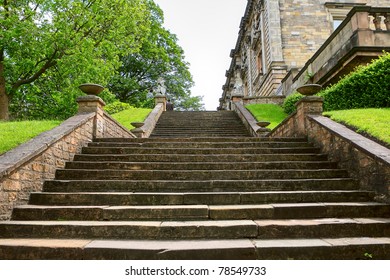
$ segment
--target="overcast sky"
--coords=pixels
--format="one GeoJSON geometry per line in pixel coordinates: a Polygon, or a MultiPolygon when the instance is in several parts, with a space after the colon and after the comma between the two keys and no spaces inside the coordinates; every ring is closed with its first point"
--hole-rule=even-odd
{"type": "Polygon", "coordinates": [[[225,73],[230,65],[230,50],[234,48],[238,36],[239,26],[241,19],[244,14],[247,0],[155,0],[155,3],[159,5],[164,12],[165,22],[164,26],[179,38],[179,44],[184,50],[186,61],[190,63],[190,70],[195,83],[192,94],[204,96],[203,100],[207,110],[216,110],[219,104],[219,99],[222,95],[222,85],[226,82],[225,73]]]}

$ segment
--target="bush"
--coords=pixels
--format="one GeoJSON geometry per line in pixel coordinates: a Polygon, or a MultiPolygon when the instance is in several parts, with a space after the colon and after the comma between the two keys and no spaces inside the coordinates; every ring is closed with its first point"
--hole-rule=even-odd
{"type": "Polygon", "coordinates": [[[324,98],[324,111],[349,109],[358,108],[377,108],[390,107],[390,53],[388,53],[375,60],[370,65],[357,67],[355,71],[347,75],[336,84],[320,92],[318,95],[324,98]]]}
{"type": "Polygon", "coordinates": [[[130,104],[121,102],[119,101],[115,101],[117,102],[114,102],[105,106],[104,110],[109,114],[111,115],[128,109],[131,109],[132,107],[130,104]]]}
{"type": "Polygon", "coordinates": [[[286,97],[282,106],[286,114],[291,114],[296,111],[296,107],[295,105],[298,101],[304,97],[305,96],[299,93],[294,93],[286,97]]]}

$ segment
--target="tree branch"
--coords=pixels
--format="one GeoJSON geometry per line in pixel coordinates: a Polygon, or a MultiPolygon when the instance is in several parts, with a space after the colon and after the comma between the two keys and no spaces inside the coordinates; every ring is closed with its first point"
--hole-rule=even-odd
{"type": "Polygon", "coordinates": [[[32,75],[29,77],[25,77],[20,79],[13,84],[10,91],[10,95],[11,95],[16,92],[16,91],[20,86],[34,82],[36,80],[50,68],[56,65],[57,63],[57,59],[61,58],[64,54],[57,55],[58,51],[56,49],[52,55],[41,68],[32,75]]]}

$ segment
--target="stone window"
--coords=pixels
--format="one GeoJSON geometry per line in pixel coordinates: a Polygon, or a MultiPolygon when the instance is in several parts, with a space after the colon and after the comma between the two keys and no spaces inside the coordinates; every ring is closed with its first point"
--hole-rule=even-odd
{"type": "Polygon", "coordinates": [[[259,75],[263,75],[263,64],[262,51],[260,51],[259,53],[258,51],[256,58],[257,72],[259,75]]]}
{"type": "Polygon", "coordinates": [[[361,5],[360,6],[365,5],[366,4],[352,3],[343,3],[327,2],[326,1],[325,6],[329,14],[330,20],[333,28],[333,32],[339,26],[346,17],[350,10],[355,6],[361,5]]]}

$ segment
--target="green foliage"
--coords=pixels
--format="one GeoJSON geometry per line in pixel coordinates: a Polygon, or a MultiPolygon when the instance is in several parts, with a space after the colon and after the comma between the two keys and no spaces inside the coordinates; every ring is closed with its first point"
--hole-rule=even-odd
{"type": "Polygon", "coordinates": [[[285,113],[287,114],[291,114],[296,111],[296,107],[295,104],[305,96],[299,93],[294,93],[286,97],[282,106],[285,113]]]}
{"type": "Polygon", "coordinates": [[[271,129],[275,127],[284,120],[287,116],[287,115],[280,106],[273,104],[251,104],[246,106],[246,107],[258,121],[269,121],[271,124],[267,127],[271,129]]]}
{"type": "Polygon", "coordinates": [[[129,109],[133,108],[130,106],[130,104],[118,101],[116,101],[104,107],[104,110],[109,114],[113,114],[129,109]]]}
{"type": "Polygon", "coordinates": [[[43,132],[51,129],[59,125],[61,121],[32,121],[10,122],[4,122],[0,121],[0,154],[12,149],[21,144],[31,139],[39,134],[43,132]]]}
{"type": "Polygon", "coordinates": [[[154,106],[152,91],[157,85],[157,81],[160,77],[164,79],[167,90],[167,96],[174,102],[176,110],[198,110],[203,108],[202,97],[191,97],[190,90],[193,85],[192,77],[189,71],[189,66],[184,57],[184,53],[182,49],[178,44],[178,38],[163,27],[163,11],[151,0],[147,0],[147,5],[151,15],[150,20],[151,26],[146,38],[142,43],[139,52],[121,56],[121,60],[122,64],[117,74],[111,79],[109,87],[112,92],[117,96],[120,101],[129,103],[136,107],[150,108],[154,106]]]}
{"type": "Polygon", "coordinates": [[[337,110],[357,108],[377,108],[390,107],[390,52],[382,56],[369,65],[357,67],[355,71],[347,75],[336,84],[320,92],[318,95],[324,97],[324,108],[326,111],[331,110],[337,110]]]}
{"type": "MultiPolygon", "coordinates": [[[[119,57],[137,52],[142,43],[147,37],[150,30],[150,14],[145,3],[150,0],[134,0],[130,1],[116,0],[96,0],[92,1],[76,0],[71,1],[65,0],[47,1],[43,0],[33,1],[2,1],[0,5],[0,24],[1,28],[0,47],[0,64],[4,65],[4,69],[0,68],[0,101],[6,95],[11,101],[11,107],[14,117],[23,118],[64,118],[74,114],[76,106],[75,99],[81,94],[78,88],[79,84],[88,82],[106,85],[115,71],[121,64],[119,57]]],[[[0,111],[8,110],[3,101],[0,111]]]]}
{"type": "Polygon", "coordinates": [[[129,109],[128,109],[112,115],[112,117],[125,127],[129,129],[129,130],[135,128],[130,124],[133,122],[143,122],[149,114],[151,111],[151,109],[141,108],[131,108],[129,109]]]}
{"type": "Polygon", "coordinates": [[[371,108],[369,109],[357,109],[347,110],[333,111],[325,112],[324,115],[329,117],[333,120],[339,122],[344,123],[355,128],[356,128],[357,132],[361,132],[366,133],[390,145],[390,108],[371,108]]]}

